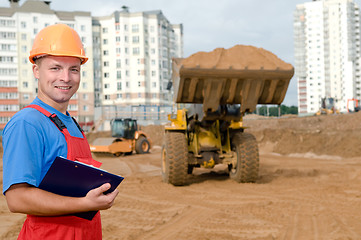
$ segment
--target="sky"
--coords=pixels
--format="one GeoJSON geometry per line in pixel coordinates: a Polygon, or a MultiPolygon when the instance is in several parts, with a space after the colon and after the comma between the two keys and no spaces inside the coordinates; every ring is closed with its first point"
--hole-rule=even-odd
{"type": "MultiPolygon", "coordinates": [[[[112,14],[116,10],[122,10],[122,6],[128,6],[130,12],[136,12],[156,10],[161,10],[166,18],[173,24],[183,24],[184,57],[187,57],[199,51],[211,51],[217,48],[221,47],[226,49],[238,44],[246,45],[250,45],[263,48],[275,54],[284,61],[294,65],[293,22],[293,14],[297,5],[307,2],[312,2],[310,0],[221,0],[121,0],[53,0],[51,3],[51,9],[57,11],[88,11],[94,16],[104,16],[112,14]]],[[[297,83],[294,76],[291,80],[284,100],[282,104],[289,106],[297,106],[297,83]]],[[[9,7],[8,0],[0,0],[0,7],[9,7]]],[[[25,0],[20,0],[20,5],[24,4],[25,0]]],[[[360,0],[356,1],[360,7],[360,0]]]]}

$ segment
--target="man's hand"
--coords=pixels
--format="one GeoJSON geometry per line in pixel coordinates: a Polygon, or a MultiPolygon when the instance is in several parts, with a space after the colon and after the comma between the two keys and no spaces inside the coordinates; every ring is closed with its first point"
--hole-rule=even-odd
{"type": "Polygon", "coordinates": [[[111,185],[108,183],[106,183],[101,186],[90,191],[89,191],[85,197],[85,204],[88,205],[91,210],[104,210],[110,208],[113,204],[115,199],[119,192],[116,188],[113,192],[106,194],[103,193],[110,189],[111,185]]]}

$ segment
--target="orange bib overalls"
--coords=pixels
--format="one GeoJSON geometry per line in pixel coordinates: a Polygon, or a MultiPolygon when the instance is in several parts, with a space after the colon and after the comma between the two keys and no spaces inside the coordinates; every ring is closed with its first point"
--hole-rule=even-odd
{"type": "MultiPolygon", "coordinates": [[[[28,215],[26,219],[19,235],[18,240],[102,240],[102,234],[100,213],[99,210],[92,220],[88,220],[74,216],[61,216],[47,217],[28,215]]],[[[63,134],[67,143],[67,157],[69,160],[78,161],[98,167],[102,164],[94,160],[91,154],[90,148],[84,133],[76,122],[74,119],[74,121],[82,132],[83,138],[80,138],[71,136],[65,126],[55,114],[51,114],[40,106],[36,105],[30,105],[26,107],[34,108],[50,118],[63,134]]]]}

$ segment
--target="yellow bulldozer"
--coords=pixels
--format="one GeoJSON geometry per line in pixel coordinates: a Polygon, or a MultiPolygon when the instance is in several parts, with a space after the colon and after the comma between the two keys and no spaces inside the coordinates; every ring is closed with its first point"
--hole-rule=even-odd
{"type": "Polygon", "coordinates": [[[148,153],[151,148],[151,142],[146,133],[138,129],[137,120],[128,118],[124,119],[120,118],[116,118],[111,120],[110,124],[111,126],[111,137],[100,138],[96,138],[90,146],[91,152],[96,154],[100,153],[111,154],[115,156],[130,154],[134,151],[139,154],[148,153]]]}
{"type": "Polygon", "coordinates": [[[335,99],[331,97],[323,97],[325,98],[321,98],[321,106],[319,110],[320,111],[317,111],[315,115],[317,116],[322,115],[339,114],[340,112],[335,106],[335,99]]]}
{"type": "Polygon", "coordinates": [[[174,89],[174,99],[178,106],[177,112],[168,116],[170,122],[165,128],[165,135],[162,147],[162,178],[164,182],[179,186],[187,184],[188,175],[193,173],[194,168],[212,168],[218,164],[227,164],[229,176],[237,182],[254,182],[258,179],[259,165],[259,156],[258,143],[253,135],[244,131],[242,119],[245,113],[251,113],[255,111],[257,104],[281,104],[285,96],[290,80],[295,72],[292,65],[284,62],[271,52],[253,46],[237,45],[229,49],[218,48],[211,52],[199,52],[185,59],[173,59],[172,63],[173,73],[172,78],[174,89]]]}

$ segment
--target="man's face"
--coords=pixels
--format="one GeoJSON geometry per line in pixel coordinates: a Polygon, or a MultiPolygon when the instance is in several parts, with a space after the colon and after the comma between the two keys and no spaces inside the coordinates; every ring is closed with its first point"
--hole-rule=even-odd
{"type": "Polygon", "coordinates": [[[49,105],[61,111],[67,108],[70,99],[75,93],[79,89],[81,62],[79,58],[73,57],[51,56],[47,56],[38,60],[37,64],[33,65],[33,69],[34,77],[38,79],[38,98],[49,105]]]}

